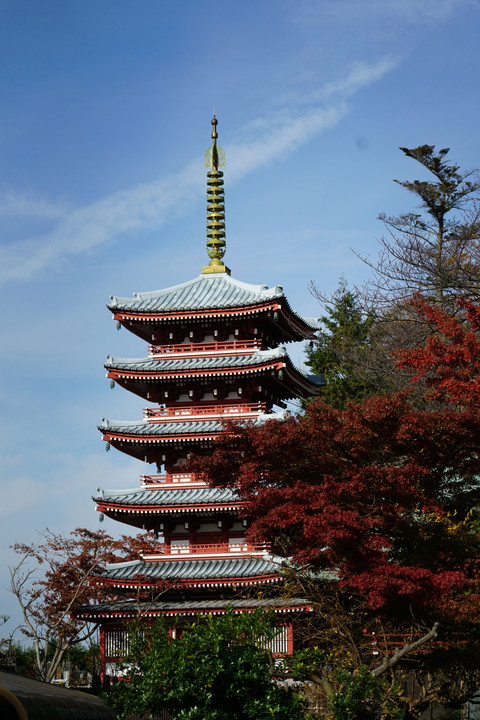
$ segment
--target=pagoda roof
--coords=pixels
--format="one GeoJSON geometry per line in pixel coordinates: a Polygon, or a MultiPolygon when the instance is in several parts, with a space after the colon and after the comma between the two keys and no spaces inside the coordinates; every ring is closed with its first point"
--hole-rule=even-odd
{"type": "MultiPolygon", "coordinates": [[[[118,317],[135,315],[144,317],[167,318],[180,314],[214,314],[226,309],[228,316],[236,309],[240,312],[253,311],[274,303],[277,307],[281,307],[290,319],[288,324],[297,339],[313,337],[312,333],[320,327],[317,319],[302,317],[291,308],[281,286],[270,288],[266,285],[254,285],[237,280],[226,273],[214,273],[212,274],[203,274],[192,280],[167,288],[151,292],[138,292],[133,294],[133,298],[110,296],[108,307],[118,317]]],[[[292,340],[294,336],[287,338],[292,340]]]]}
{"type": "MultiPolygon", "coordinates": [[[[120,421],[103,418],[98,428],[104,435],[104,439],[122,451],[134,457],[141,458],[146,457],[146,451],[156,453],[166,445],[170,447],[177,444],[183,447],[186,445],[210,443],[226,430],[220,417],[208,420],[191,420],[154,423],[147,420],[141,421],[120,421]]],[[[257,415],[255,420],[250,422],[260,423],[266,420],[284,418],[284,412],[257,415]]],[[[148,462],[153,462],[151,458],[148,462]]]]}
{"type": "Polygon", "coordinates": [[[211,355],[191,357],[186,353],[171,359],[168,355],[142,358],[117,358],[108,356],[105,365],[110,377],[142,397],[149,398],[152,389],[149,383],[152,379],[161,379],[162,383],[177,383],[180,377],[191,379],[219,375],[246,375],[270,373],[272,367],[277,370],[284,368],[289,372],[282,383],[281,397],[289,397],[315,395],[324,383],[323,377],[305,373],[292,363],[285,348],[279,347],[271,350],[257,350],[250,354],[211,355]]]}
{"type": "Polygon", "coordinates": [[[170,488],[152,489],[145,488],[118,490],[102,490],[91,498],[100,505],[116,506],[120,505],[129,509],[133,508],[138,509],[154,506],[159,509],[182,506],[193,506],[219,504],[233,504],[237,508],[239,501],[238,495],[232,490],[228,488],[197,487],[192,488],[175,486],[170,488]]]}
{"type": "MultiPolygon", "coordinates": [[[[98,429],[103,432],[116,433],[123,435],[128,434],[142,436],[184,435],[188,436],[193,435],[215,434],[224,431],[222,420],[217,418],[206,420],[188,420],[184,421],[172,420],[171,422],[157,423],[153,423],[148,420],[138,421],[132,421],[110,420],[103,417],[98,429]]],[[[259,424],[272,419],[280,420],[285,418],[285,412],[281,411],[277,413],[259,414],[256,419],[247,421],[259,424]]]]}
{"type": "MultiPolygon", "coordinates": [[[[266,285],[255,285],[243,282],[223,273],[216,273],[208,275],[203,274],[192,280],[160,290],[149,292],[139,292],[133,293],[133,298],[125,298],[110,296],[109,309],[116,311],[121,310],[133,312],[169,313],[174,312],[243,307],[258,305],[273,300],[286,300],[282,286],[277,286],[270,288],[266,285]]],[[[293,313],[311,329],[318,329],[318,320],[305,318],[293,313]]]]}
{"type": "MultiPolygon", "coordinates": [[[[156,454],[166,446],[170,447],[176,446],[194,446],[198,447],[205,443],[210,443],[221,434],[224,430],[221,420],[215,419],[204,421],[152,423],[147,421],[136,422],[109,420],[102,417],[102,423],[97,427],[103,434],[103,439],[112,444],[123,452],[135,457],[144,459],[149,454],[156,454]]],[[[151,462],[155,459],[151,457],[147,462],[151,462]]]]}
{"type": "Polygon", "coordinates": [[[137,436],[141,438],[164,436],[186,437],[197,436],[202,437],[206,435],[215,436],[223,430],[222,420],[217,419],[194,421],[176,421],[161,423],[152,423],[148,420],[142,421],[132,421],[110,420],[103,417],[98,429],[104,433],[137,436]]]}
{"type": "Polygon", "coordinates": [[[168,355],[142,358],[118,358],[107,356],[106,368],[120,370],[157,373],[173,373],[177,371],[191,373],[196,370],[211,369],[219,369],[229,367],[241,367],[260,366],[278,360],[284,360],[289,361],[289,357],[285,348],[281,346],[270,350],[257,350],[249,355],[244,353],[225,355],[212,355],[192,357],[188,353],[172,358],[168,355]]]}
{"type": "Polygon", "coordinates": [[[124,601],[117,601],[95,605],[86,605],[77,607],[74,614],[79,618],[125,618],[140,615],[144,617],[159,615],[173,615],[224,614],[231,610],[235,613],[250,612],[260,608],[273,610],[276,614],[291,613],[299,610],[308,611],[312,609],[310,600],[302,598],[294,598],[287,600],[280,598],[258,598],[209,599],[147,602],[138,602],[135,598],[124,601]]]}
{"type": "Polygon", "coordinates": [[[213,584],[220,585],[236,583],[244,583],[276,581],[281,577],[279,561],[270,556],[247,556],[241,557],[184,558],[172,560],[138,560],[109,564],[94,577],[116,587],[125,587],[140,586],[145,588],[157,585],[160,582],[171,582],[175,584],[185,584],[191,587],[205,587],[213,584]]]}

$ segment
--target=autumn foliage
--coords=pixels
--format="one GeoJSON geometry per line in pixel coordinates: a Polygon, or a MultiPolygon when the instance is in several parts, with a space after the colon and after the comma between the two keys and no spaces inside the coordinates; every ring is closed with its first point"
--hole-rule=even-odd
{"type": "Polygon", "coordinates": [[[78,528],[67,534],[51,532],[48,528],[41,532],[38,542],[26,543],[17,543],[12,547],[19,557],[18,563],[10,568],[10,590],[16,596],[23,614],[22,632],[31,641],[34,648],[36,676],[48,682],[53,678],[67,650],[89,638],[95,630],[95,626],[75,618],[74,609],[79,605],[113,599],[108,589],[91,582],[92,572],[106,563],[137,558],[146,541],[144,537],[131,537],[125,536],[115,539],[103,531],[94,531],[83,528],[78,528]]]}
{"type": "Polygon", "coordinates": [[[427,385],[429,398],[435,401],[453,406],[459,409],[474,409],[480,400],[480,305],[466,300],[458,300],[457,307],[461,314],[452,315],[428,303],[419,295],[411,303],[422,320],[433,326],[437,331],[430,334],[424,346],[398,353],[400,367],[407,368],[415,372],[414,382],[424,379],[427,385]]]}
{"type": "Polygon", "coordinates": [[[233,486],[247,503],[251,520],[250,535],[257,540],[270,540],[274,549],[301,566],[312,568],[337,584],[340,589],[364,594],[368,608],[393,616],[412,615],[438,619],[459,618],[462,613],[473,618],[479,604],[476,592],[478,542],[476,516],[480,491],[480,413],[477,406],[480,389],[480,308],[464,301],[461,316],[449,315],[419,299],[413,301],[417,312],[434,327],[425,347],[400,353],[399,363],[412,371],[413,384],[425,383],[424,402],[419,408],[417,391],[414,401],[409,391],[388,395],[378,395],[338,410],[320,399],[311,402],[304,415],[288,415],[283,421],[271,420],[262,425],[231,425],[211,457],[199,464],[214,484],[233,486]]]}

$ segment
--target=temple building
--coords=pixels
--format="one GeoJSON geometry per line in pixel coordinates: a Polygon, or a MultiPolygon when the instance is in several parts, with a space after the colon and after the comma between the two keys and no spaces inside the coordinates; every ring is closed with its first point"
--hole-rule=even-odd
{"type": "Polygon", "coordinates": [[[155,540],[139,561],[112,563],[97,574],[95,581],[124,596],[125,600],[77,608],[78,617],[101,624],[100,642],[103,671],[113,676],[127,643],[125,623],[140,615],[150,618],[162,614],[173,618],[173,630],[199,613],[223,613],[229,605],[236,612],[251,611],[258,607],[274,608],[281,630],[274,651],[281,653],[292,651],[291,615],[309,609],[306,602],[280,599],[281,559],[273,557],[266,546],[255,546],[246,539],[248,523],[240,501],[232,489],[212,488],[185,468],[190,453],[211,453],[216,439],[225,431],[224,419],[260,423],[283,416],[286,400],[318,394],[319,378],[307,375],[293,365],[283,344],[313,338],[318,321],[303,318],[292,310],[280,286],[253,285],[233,279],[223,259],[226,250],[223,175],[224,153],[217,143],[217,119],[213,117],[212,145],[206,153],[207,179],[207,251],[210,261],[196,279],[163,290],[135,294],[132,299],[110,297],[109,308],[117,322],[149,344],[146,358],[107,358],[106,367],[109,380],[149,402],[140,421],[118,421],[103,419],[99,428],[108,445],[154,466],[156,472],[141,477],[140,486],[129,490],[99,490],[94,497],[99,513],[125,524],[154,533],[155,540]]]}

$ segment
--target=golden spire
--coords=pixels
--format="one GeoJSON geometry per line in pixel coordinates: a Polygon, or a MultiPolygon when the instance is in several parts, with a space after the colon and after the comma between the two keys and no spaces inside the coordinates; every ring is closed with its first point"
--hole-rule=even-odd
{"type": "Polygon", "coordinates": [[[218,134],[216,128],[218,122],[214,114],[212,121],[212,134],[213,143],[205,154],[205,166],[211,169],[207,173],[207,253],[211,260],[208,266],[202,268],[202,274],[215,273],[226,273],[230,275],[230,270],[224,264],[222,259],[226,251],[225,230],[225,214],[223,180],[223,172],[217,169],[225,165],[225,157],[223,149],[216,145],[218,134]]]}

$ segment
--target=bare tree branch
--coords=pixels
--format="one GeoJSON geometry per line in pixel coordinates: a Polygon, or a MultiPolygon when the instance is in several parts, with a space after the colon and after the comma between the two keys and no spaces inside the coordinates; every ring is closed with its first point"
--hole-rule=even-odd
{"type": "Polygon", "coordinates": [[[372,676],[378,676],[382,674],[387,670],[398,664],[403,657],[413,652],[431,639],[436,637],[439,624],[436,621],[430,631],[416,641],[407,644],[396,650],[392,656],[384,658],[382,663],[371,671],[372,676]]]}

